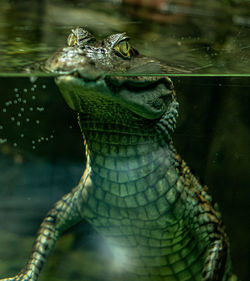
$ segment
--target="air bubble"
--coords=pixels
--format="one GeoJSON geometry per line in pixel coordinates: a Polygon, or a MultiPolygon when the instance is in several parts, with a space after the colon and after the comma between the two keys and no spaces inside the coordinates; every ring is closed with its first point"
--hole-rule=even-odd
{"type": "Polygon", "coordinates": [[[70,125],[69,128],[72,129],[72,125],[70,125]]]}
{"type": "Polygon", "coordinates": [[[32,96],[32,99],[35,100],[37,98],[34,96],[32,96]]]}
{"type": "Polygon", "coordinates": [[[26,118],[26,122],[30,122],[30,119],[28,118],[26,118]]]}
{"type": "Polygon", "coordinates": [[[30,107],[29,110],[32,111],[33,111],[33,107],[30,107]]]}
{"type": "Polygon", "coordinates": [[[44,109],[43,107],[37,107],[37,109],[36,107],[37,111],[41,112],[45,110],[44,109]]]}
{"type": "Polygon", "coordinates": [[[46,85],[42,85],[42,88],[45,89],[46,87],[46,85]]]}
{"type": "Polygon", "coordinates": [[[16,147],[17,145],[17,143],[13,143],[13,146],[16,147]]]}
{"type": "Polygon", "coordinates": [[[20,113],[18,113],[18,117],[21,117],[23,115],[20,113]]]}
{"type": "Polygon", "coordinates": [[[30,82],[33,83],[39,78],[35,76],[31,76],[30,78],[30,82]]]}
{"type": "Polygon", "coordinates": [[[5,113],[7,111],[6,108],[4,108],[1,110],[5,113]]]}
{"type": "Polygon", "coordinates": [[[31,91],[35,91],[35,88],[33,87],[32,86],[31,91]]]}
{"type": "Polygon", "coordinates": [[[15,87],[14,92],[18,92],[18,88],[16,88],[15,87]]]}
{"type": "Polygon", "coordinates": [[[32,86],[35,88],[37,88],[37,85],[35,84],[32,86]]]}
{"type": "Polygon", "coordinates": [[[19,94],[14,95],[18,98],[19,96],[19,94]]]}
{"type": "Polygon", "coordinates": [[[24,99],[23,102],[25,104],[28,102],[24,99]]]}
{"type": "Polygon", "coordinates": [[[18,98],[18,102],[21,102],[23,100],[20,98],[18,98]]]}
{"type": "Polygon", "coordinates": [[[36,150],[36,146],[32,146],[33,151],[35,148],[36,150]]]}
{"type": "Polygon", "coordinates": [[[50,138],[53,139],[55,137],[52,135],[50,135],[50,138]]]}
{"type": "Polygon", "coordinates": [[[17,121],[16,125],[17,123],[17,126],[19,126],[21,125],[20,121],[17,121]]]}
{"type": "Polygon", "coordinates": [[[0,138],[0,144],[2,144],[6,142],[7,142],[7,141],[6,137],[5,139],[0,138]]]}
{"type": "Polygon", "coordinates": [[[11,121],[15,121],[15,117],[13,115],[11,118],[11,121]]]}
{"type": "Polygon", "coordinates": [[[36,123],[39,124],[41,122],[38,120],[36,120],[36,123]]]}
{"type": "Polygon", "coordinates": [[[26,88],[22,90],[24,91],[23,92],[27,93],[28,90],[26,88]]]}
{"type": "Polygon", "coordinates": [[[35,144],[35,140],[32,140],[32,144],[35,144]]]}
{"type": "Polygon", "coordinates": [[[45,139],[47,142],[49,140],[47,136],[45,139]]]}
{"type": "Polygon", "coordinates": [[[24,134],[21,134],[20,137],[23,138],[24,136],[24,134]]]}
{"type": "Polygon", "coordinates": [[[21,111],[24,112],[24,108],[20,108],[21,111]]]}
{"type": "Polygon", "coordinates": [[[1,126],[0,124],[0,130],[4,129],[3,128],[2,124],[1,126]]]}
{"type": "Polygon", "coordinates": [[[13,102],[14,104],[18,104],[16,103],[19,101],[15,100],[13,102]]]}
{"type": "Polygon", "coordinates": [[[5,103],[6,106],[10,106],[12,103],[12,101],[9,101],[5,103]]]}

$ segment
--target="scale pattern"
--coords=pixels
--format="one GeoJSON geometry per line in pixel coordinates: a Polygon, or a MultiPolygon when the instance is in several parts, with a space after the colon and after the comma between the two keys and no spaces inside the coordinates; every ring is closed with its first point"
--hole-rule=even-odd
{"type": "Polygon", "coordinates": [[[106,238],[115,257],[122,265],[120,274],[123,281],[237,281],[236,277],[231,275],[231,266],[229,252],[229,243],[221,221],[220,215],[207,192],[207,188],[201,185],[175,150],[171,141],[161,135],[162,126],[146,126],[144,122],[121,122],[130,116],[126,115],[112,123],[98,119],[89,119],[89,115],[79,114],[79,122],[84,138],[87,162],[85,171],[77,187],[59,201],[49,213],[42,223],[36,239],[30,259],[19,275],[12,278],[2,279],[0,281],[33,281],[37,280],[43,265],[61,232],[85,218],[106,238]]]}

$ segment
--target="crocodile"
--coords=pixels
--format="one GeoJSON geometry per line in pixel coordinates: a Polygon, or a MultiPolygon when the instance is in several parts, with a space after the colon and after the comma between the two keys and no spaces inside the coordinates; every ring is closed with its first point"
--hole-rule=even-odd
{"type": "Polygon", "coordinates": [[[173,84],[169,76],[145,75],[128,75],[132,73],[141,73],[145,70],[167,73],[168,68],[156,59],[143,56],[130,44],[129,37],[124,33],[113,34],[101,41],[96,39],[91,33],[80,27],[73,29],[67,40],[68,46],[59,50],[47,60],[43,68],[47,71],[58,74],[55,81],[68,105],[78,113],[78,120],[84,140],[86,159],[86,167],[78,185],[55,204],[41,224],[29,260],[20,273],[13,277],[1,279],[1,281],[36,281],[43,265],[61,233],[67,229],[83,220],[88,221],[107,241],[112,251],[122,257],[124,271],[122,278],[127,281],[234,281],[239,280],[231,271],[230,246],[220,212],[206,189],[191,172],[174,147],[172,137],[178,115],[178,104],[173,84]]]}

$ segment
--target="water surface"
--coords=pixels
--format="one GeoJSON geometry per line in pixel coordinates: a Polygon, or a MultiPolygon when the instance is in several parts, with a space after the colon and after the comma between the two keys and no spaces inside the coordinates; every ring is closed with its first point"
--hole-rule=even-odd
{"type": "Polygon", "coordinates": [[[250,74],[250,15],[245,11],[250,8],[247,2],[241,1],[242,5],[230,5],[225,1],[210,1],[204,5],[204,1],[172,1],[160,6],[145,8],[139,6],[127,5],[119,1],[76,1],[72,3],[68,1],[41,1],[37,2],[23,1],[13,1],[1,0],[0,27],[0,75],[19,73],[23,66],[38,61],[45,59],[60,47],[66,46],[66,39],[72,28],[79,26],[85,27],[97,37],[101,39],[111,33],[126,32],[132,38],[131,43],[145,55],[156,57],[171,66],[183,68],[193,73],[204,74],[250,74]]]}

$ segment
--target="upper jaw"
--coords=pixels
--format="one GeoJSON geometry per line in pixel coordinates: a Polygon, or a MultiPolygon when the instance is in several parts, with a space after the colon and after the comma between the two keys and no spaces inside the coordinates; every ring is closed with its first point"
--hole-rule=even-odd
{"type": "MultiPolygon", "coordinates": [[[[106,49],[95,47],[93,51],[90,49],[85,49],[73,47],[65,47],[58,51],[50,58],[46,61],[43,68],[45,71],[50,72],[57,74],[69,74],[76,71],[80,73],[95,72],[103,72],[101,73],[116,75],[114,74],[133,75],[144,74],[148,75],[153,74],[164,74],[163,66],[160,61],[145,56],[139,55],[130,59],[124,59],[112,53],[108,52],[101,52],[106,49]]],[[[84,78],[85,74],[81,76],[84,78]]]]}

